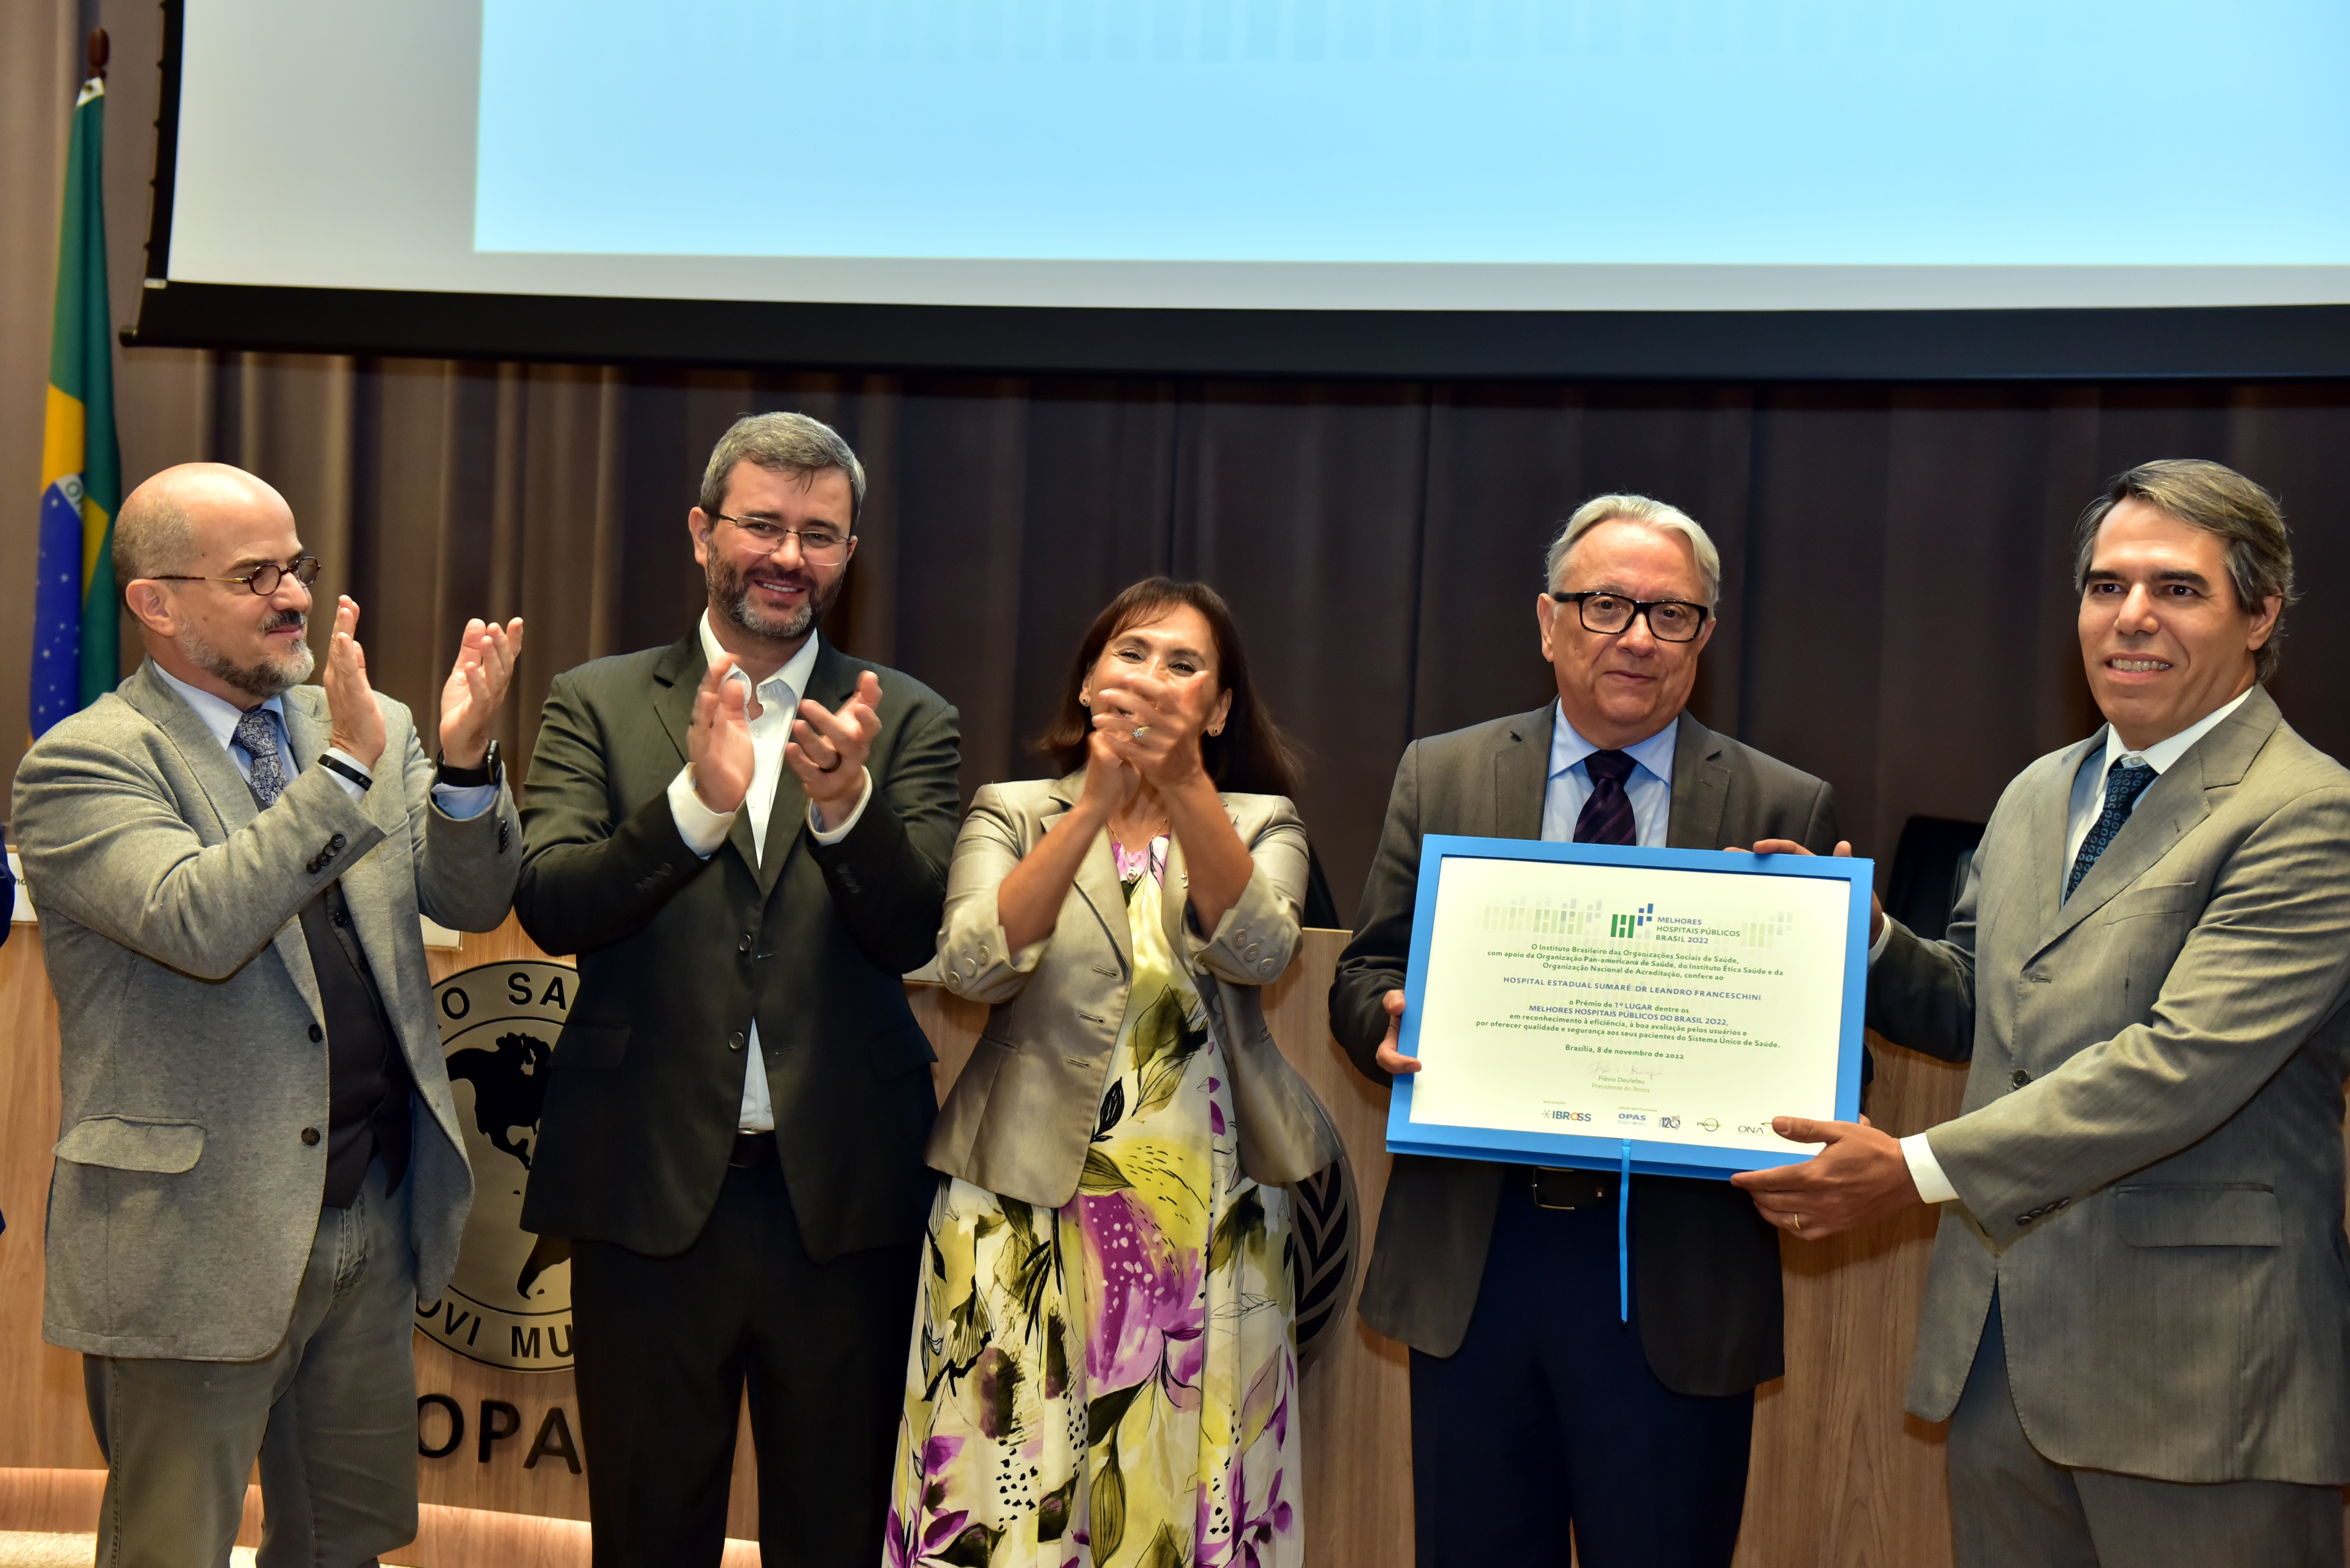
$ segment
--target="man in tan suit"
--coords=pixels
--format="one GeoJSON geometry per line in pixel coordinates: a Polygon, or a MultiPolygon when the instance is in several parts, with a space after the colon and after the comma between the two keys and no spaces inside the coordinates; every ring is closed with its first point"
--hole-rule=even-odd
{"type": "Polygon", "coordinates": [[[1804,1164],[1739,1176],[1766,1218],[1807,1240],[1866,1224],[1918,1200],[1943,1204],[1907,1408],[1926,1420],[1947,1420],[1954,1536],[1960,1565],[2341,1564],[2341,1483],[2350,1480],[2350,1252],[2344,1237],[2343,1078],[2350,1059],[2350,773],[2293,732],[2264,690],[2293,575],[2282,515],[2264,490],[2216,462],[2173,460],[2123,473],[2082,518],[2075,564],[2083,661],[2107,728],[2026,768],[1996,806],[1944,941],[1928,942],[1877,915],[1867,1022],[1896,1043],[1972,1064],[1960,1116],[1899,1141],[1866,1125],[1781,1120],[1783,1134],[1827,1147],[1804,1164]]]}

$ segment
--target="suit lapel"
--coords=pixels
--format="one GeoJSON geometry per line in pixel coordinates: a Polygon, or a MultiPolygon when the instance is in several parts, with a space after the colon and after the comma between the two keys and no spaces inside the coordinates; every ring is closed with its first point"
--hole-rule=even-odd
{"type": "MultiPolygon", "coordinates": [[[[1074,881],[1077,891],[1090,906],[1116,947],[1128,979],[1134,973],[1134,949],[1125,898],[1107,831],[1099,831],[1088,847],[1074,881]]],[[[1039,832],[1049,833],[1082,794],[1084,776],[1082,769],[1058,781],[1051,793],[1056,808],[1039,819],[1039,832]]]]}
{"type": "Polygon", "coordinates": [[[1731,773],[1722,761],[1719,736],[1684,711],[1677,722],[1666,844],[1671,847],[1722,849],[1721,832],[1727,808],[1731,773]]]}
{"type": "Polygon", "coordinates": [[[2056,765],[2054,778],[2030,801],[2024,820],[2024,864],[2031,868],[2028,879],[2033,929],[2043,932],[2042,947],[2076,921],[2067,919],[2077,909],[2085,913],[2086,904],[2064,898],[2064,888],[2070,872],[2071,858],[2066,852],[2072,790],[2080,767],[2105,746],[2106,731],[2104,727],[2062,754],[2056,765]]]}
{"type": "MultiPolygon", "coordinates": [[[[120,694],[165,734],[189,766],[225,836],[242,830],[257,817],[260,809],[252,791],[220,741],[180,695],[161,679],[151,660],[118,689],[120,694]]],[[[323,1020],[323,1006],[298,920],[288,920],[273,937],[273,947],[313,1016],[323,1020]]],[[[289,692],[287,703],[290,732],[293,702],[289,692]]]]}
{"type": "MultiPolygon", "coordinates": [[[[2064,900],[2043,948],[2062,937],[2137,881],[2210,813],[2209,791],[2236,785],[2282,720],[2278,710],[2263,690],[2257,690],[2239,711],[2203,737],[2150,786],[2069,899],[2064,900]]],[[[2070,863],[2063,855],[2066,810],[2060,808],[2057,857],[2064,867],[2059,877],[2070,876],[2070,863]]],[[[2068,808],[2074,773],[2064,772],[2062,805],[2068,808]]]]}
{"type": "MultiPolygon", "coordinates": [[[[363,953],[390,1018],[401,1017],[397,939],[390,923],[393,902],[383,884],[390,858],[372,853],[348,866],[338,879],[354,935],[363,953]]],[[[304,686],[285,692],[283,701],[296,777],[315,765],[331,741],[331,721],[320,689],[304,686]]],[[[379,763],[375,784],[360,802],[361,810],[393,839],[404,841],[409,832],[400,763],[389,746],[379,763]]]]}
{"type": "Polygon", "coordinates": [[[1509,723],[1493,756],[1493,836],[1536,839],[1541,836],[1555,704],[1518,716],[1509,723]]]}

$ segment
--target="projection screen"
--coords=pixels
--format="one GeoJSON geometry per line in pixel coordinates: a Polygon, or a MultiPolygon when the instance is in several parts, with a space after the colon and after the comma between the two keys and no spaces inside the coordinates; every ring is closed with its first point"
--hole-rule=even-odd
{"type": "Polygon", "coordinates": [[[155,230],[138,341],[741,362],[1317,374],[1946,375],[2310,375],[2350,372],[2350,7],[2327,0],[179,0],[172,18],[155,230]]]}

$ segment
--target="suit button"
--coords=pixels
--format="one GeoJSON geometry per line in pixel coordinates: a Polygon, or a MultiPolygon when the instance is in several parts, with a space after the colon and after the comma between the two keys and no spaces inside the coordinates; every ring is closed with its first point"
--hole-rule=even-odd
{"type": "Polygon", "coordinates": [[[750,933],[745,933],[738,940],[738,950],[743,952],[750,951],[754,944],[754,936],[750,933]]]}
{"type": "Polygon", "coordinates": [[[2031,1081],[2031,1075],[2027,1071],[2018,1068],[2011,1075],[2011,1084],[2012,1087],[2020,1089],[2027,1085],[2031,1081]]]}
{"type": "Polygon", "coordinates": [[[338,832],[332,835],[328,842],[328,847],[338,851],[347,846],[347,838],[338,832]]]}
{"type": "Polygon", "coordinates": [[[307,1032],[308,1039],[313,1043],[318,1043],[324,1040],[324,1033],[322,1027],[315,1023],[308,1026],[307,1032]]]}
{"type": "Polygon", "coordinates": [[[300,1138],[305,1147],[316,1147],[320,1141],[321,1135],[316,1127],[307,1127],[301,1130],[300,1138]]]}
{"type": "Polygon", "coordinates": [[[746,1035],[740,1031],[730,1034],[727,1044],[730,1050],[738,1051],[744,1049],[746,1043],[746,1035]]]}

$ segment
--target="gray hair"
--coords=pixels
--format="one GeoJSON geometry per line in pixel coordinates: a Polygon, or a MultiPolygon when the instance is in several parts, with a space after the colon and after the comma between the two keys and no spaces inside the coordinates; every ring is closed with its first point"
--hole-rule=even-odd
{"type": "Polygon", "coordinates": [[[2105,493],[2085,510],[2076,524],[2073,578],[2075,595],[2085,592],[2098,530],[2117,504],[2133,498],[2224,541],[2226,567],[2240,607],[2253,614],[2272,597],[2281,600],[2277,623],[2255,657],[2256,680],[2266,683],[2281,664],[2283,608],[2297,599],[2290,539],[2279,502],[2264,488],[2227,466],[2209,460],[2179,459],[2150,461],[2114,477],[2105,493]]]}
{"type": "Polygon", "coordinates": [[[133,580],[185,573],[201,558],[201,549],[192,524],[169,483],[159,478],[138,486],[124,502],[113,524],[111,555],[118,600],[133,580]]]}
{"type": "Polygon", "coordinates": [[[728,480],[736,464],[746,460],[769,472],[785,473],[806,481],[825,471],[841,471],[848,480],[852,494],[851,533],[855,530],[866,492],[866,473],[855,452],[836,431],[817,420],[800,413],[781,411],[742,416],[725,431],[712,452],[700,488],[699,505],[705,514],[715,516],[723,510],[728,480]]]}
{"type": "Polygon", "coordinates": [[[1721,579],[1720,553],[1703,528],[1679,509],[1648,497],[1632,494],[1608,494],[1594,498],[1576,509],[1550,544],[1545,559],[1545,588],[1555,592],[1568,555],[1580,537],[1601,524],[1620,519],[1659,531],[1680,534],[1690,542],[1700,571],[1705,604],[1710,610],[1717,607],[1721,579]]]}

